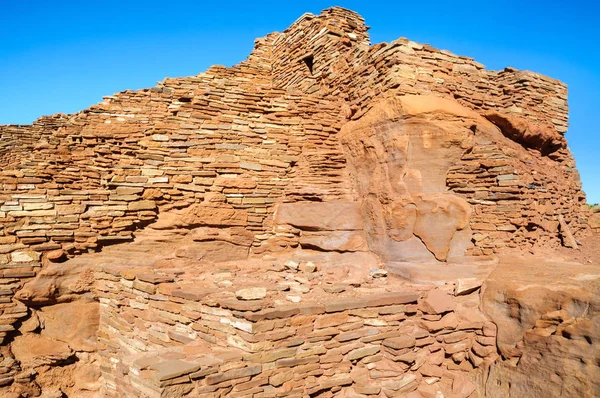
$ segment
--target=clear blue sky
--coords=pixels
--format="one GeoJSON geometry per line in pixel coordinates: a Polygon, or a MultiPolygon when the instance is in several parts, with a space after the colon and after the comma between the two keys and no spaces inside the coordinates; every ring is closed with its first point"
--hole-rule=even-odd
{"type": "Polygon", "coordinates": [[[143,1],[0,0],[0,123],[30,123],[39,116],[59,112],[72,113],[101,101],[101,97],[123,90],[150,87],[165,77],[195,75],[213,64],[233,65],[244,59],[252,49],[254,38],[284,29],[305,12],[319,13],[323,8],[338,5],[358,11],[372,28],[370,32],[373,43],[404,37],[474,58],[493,70],[508,66],[540,72],[561,80],[569,85],[570,127],[567,137],[578,164],[590,204],[600,202],[600,43],[600,0],[561,0],[449,1],[445,0],[411,1],[235,1],[207,2],[199,0],[143,1]]]}

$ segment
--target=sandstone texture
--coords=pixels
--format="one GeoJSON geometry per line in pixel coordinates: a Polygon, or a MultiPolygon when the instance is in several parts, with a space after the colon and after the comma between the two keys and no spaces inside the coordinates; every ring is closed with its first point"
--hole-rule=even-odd
{"type": "Polygon", "coordinates": [[[77,114],[44,116],[27,126],[0,125],[0,395],[10,397],[449,397],[592,397],[600,395],[598,288],[600,213],[588,207],[565,136],[568,125],[567,88],[563,83],[535,73],[511,69],[491,71],[472,59],[405,39],[371,45],[365,20],[352,11],[335,6],[317,15],[305,14],[284,31],[258,39],[248,59],[230,68],[214,66],[196,76],[166,79],[153,88],[118,93],[77,114]]]}
{"type": "Polygon", "coordinates": [[[543,259],[529,259],[507,258],[490,276],[485,284],[483,299],[483,310],[498,327],[497,344],[498,350],[503,359],[491,366],[486,391],[489,396],[515,397],[528,396],[571,397],[595,397],[600,392],[597,342],[600,338],[600,269],[596,266],[550,261],[543,259]],[[543,265],[543,271],[525,265],[537,261],[543,265]]]}

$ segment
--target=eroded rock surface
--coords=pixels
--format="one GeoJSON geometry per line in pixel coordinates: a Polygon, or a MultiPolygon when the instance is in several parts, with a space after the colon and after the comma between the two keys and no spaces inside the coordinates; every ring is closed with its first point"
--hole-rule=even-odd
{"type": "Polygon", "coordinates": [[[72,262],[68,264],[51,264],[46,267],[32,280],[25,285],[16,295],[19,300],[26,303],[36,305],[45,305],[72,301],[80,299],[90,299],[93,297],[92,290],[94,281],[93,272],[89,264],[85,264],[81,262],[72,262]]]}
{"type": "Polygon", "coordinates": [[[485,283],[484,292],[482,299],[484,311],[498,327],[497,347],[503,359],[492,365],[486,385],[486,395],[493,397],[596,397],[600,389],[600,369],[596,345],[600,339],[600,271],[597,267],[574,263],[568,263],[537,258],[504,258],[485,283]],[[534,267],[535,262],[544,267],[534,267]]]}
{"type": "Polygon", "coordinates": [[[462,197],[447,192],[446,177],[449,171],[478,140],[485,140],[498,135],[497,129],[479,115],[453,101],[429,96],[405,96],[383,100],[357,121],[346,124],[340,132],[340,138],[346,152],[354,181],[361,199],[361,209],[370,246],[377,253],[388,261],[417,259],[426,260],[428,256],[415,236],[438,261],[446,261],[451,250],[454,256],[463,256],[471,241],[471,236],[466,230],[469,226],[471,207],[462,197]],[[399,259],[395,252],[402,252],[399,259]]]}
{"type": "Polygon", "coordinates": [[[505,135],[513,140],[522,144],[527,147],[539,150],[543,155],[548,155],[560,149],[566,148],[567,143],[565,137],[548,125],[537,126],[529,122],[525,119],[497,112],[486,112],[483,116],[498,126],[505,135]]]}

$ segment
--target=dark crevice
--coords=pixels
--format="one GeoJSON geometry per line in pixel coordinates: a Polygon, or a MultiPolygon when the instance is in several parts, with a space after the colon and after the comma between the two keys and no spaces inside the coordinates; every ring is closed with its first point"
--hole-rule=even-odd
{"type": "Polygon", "coordinates": [[[314,56],[313,55],[309,55],[304,58],[303,57],[303,61],[306,65],[311,75],[313,74],[314,58],[314,56]]]}

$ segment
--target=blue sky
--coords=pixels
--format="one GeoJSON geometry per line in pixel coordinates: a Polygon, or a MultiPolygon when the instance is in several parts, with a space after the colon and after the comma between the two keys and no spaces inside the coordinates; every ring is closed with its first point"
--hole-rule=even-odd
{"type": "Polygon", "coordinates": [[[358,11],[372,28],[370,32],[373,43],[404,37],[474,58],[491,69],[501,69],[508,66],[539,72],[564,81],[569,85],[570,127],[566,137],[575,156],[590,203],[600,203],[600,133],[598,112],[600,97],[600,2],[591,0],[510,0],[491,2],[478,0],[386,1],[234,1],[212,2],[180,0],[176,2],[111,0],[99,2],[60,0],[0,0],[0,123],[29,123],[41,115],[59,112],[72,113],[101,101],[102,97],[122,90],[150,87],[165,77],[195,75],[213,64],[232,65],[244,59],[252,49],[254,38],[284,29],[305,12],[319,13],[323,8],[338,5],[358,11]]]}

